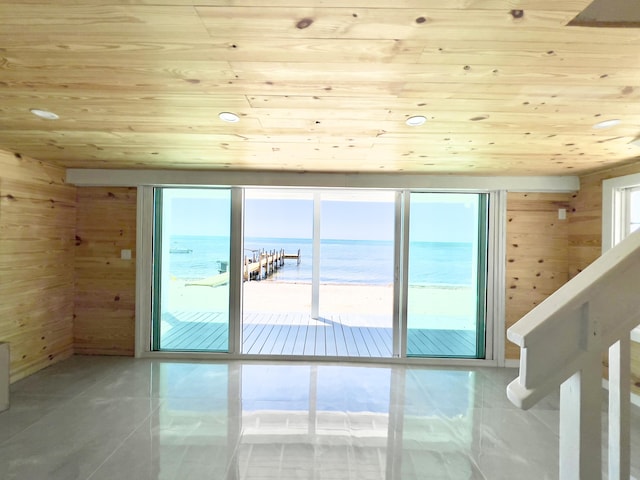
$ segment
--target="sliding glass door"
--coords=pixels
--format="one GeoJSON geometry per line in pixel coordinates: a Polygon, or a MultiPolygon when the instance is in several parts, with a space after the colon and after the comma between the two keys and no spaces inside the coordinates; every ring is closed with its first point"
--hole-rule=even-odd
{"type": "Polygon", "coordinates": [[[204,351],[225,352],[229,350],[229,269],[231,238],[230,229],[231,189],[198,189],[164,188],[155,191],[154,280],[154,316],[152,340],[154,350],[204,351]]]}
{"type": "Polygon", "coordinates": [[[410,199],[408,268],[406,354],[412,357],[457,357],[484,358],[485,323],[487,228],[487,202],[484,194],[412,193],[410,199]]]}
{"type": "Polygon", "coordinates": [[[488,194],[464,193],[398,192],[392,190],[338,189],[244,189],[243,194],[234,196],[238,237],[231,234],[232,189],[158,188],[155,197],[153,349],[175,351],[232,352],[255,355],[389,358],[393,356],[485,358],[485,310],[487,266],[488,194]],[[231,258],[232,247],[244,252],[231,258]],[[230,291],[230,279],[239,283],[230,291]]]}

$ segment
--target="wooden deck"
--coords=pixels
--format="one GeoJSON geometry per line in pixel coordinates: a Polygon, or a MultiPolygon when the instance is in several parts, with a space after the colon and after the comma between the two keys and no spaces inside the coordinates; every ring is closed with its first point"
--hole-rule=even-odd
{"type": "MultiPolygon", "coordinates": [[[[242,351],[246,354],[357,357],[374,357],[383,358],[392,356],[392,329],[380,325],[389,321],[383,318],[332,315],[316,320],[307,314],[295,313],[263,313],[253,312],[244,315],[242,351]]],[[[228,329],[224,315],[218,312],[173,312],[163,317],[162,350],[211,351],[227,351],[228,329]]],[[[423,330],[413,329],[408,331],[408,355],[443,357],[460,356],[471,357],[475,355],[475,332],[456,330],[423,330]]]]}

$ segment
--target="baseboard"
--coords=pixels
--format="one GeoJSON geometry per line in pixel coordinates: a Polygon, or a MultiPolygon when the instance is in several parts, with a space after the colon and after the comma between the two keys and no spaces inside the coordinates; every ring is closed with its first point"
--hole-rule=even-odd
{"type": "Polygon", "coordinates": [[[511,359],[506,359],[505,362],[505,367],[508,368],[519,368],[520,364],[520,362],[519,360],[511,359]]]}

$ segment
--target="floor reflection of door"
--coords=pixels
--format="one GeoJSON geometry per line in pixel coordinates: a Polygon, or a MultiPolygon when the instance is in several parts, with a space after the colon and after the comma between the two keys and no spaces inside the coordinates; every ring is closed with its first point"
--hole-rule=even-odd
{"type": "Polygon", "coordinates": [[[269,275],[259,274],[256,279],[248,278],[243,287],[243,353],[259,354],[298,355],[353,357],[390,357],[392,352],[395,192],[365,191],[250,189],[245,192],[244,219],[244,244],[246,263],[259,262],[261,252],[283,251],[287,254],[300,253],[300,262],[287,258],[283,266],[269,275]]]}

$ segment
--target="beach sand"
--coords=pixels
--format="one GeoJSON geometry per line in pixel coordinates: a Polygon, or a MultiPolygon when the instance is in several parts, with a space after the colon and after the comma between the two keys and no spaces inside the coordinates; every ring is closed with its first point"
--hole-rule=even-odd
{"type": "MultiPolygon", "coordinates": [[[[470,287],[410,287],[408,308],[412,319],[411,328],[440,328],[471,329],[475,328],[475,293],[470,287]]],[[[320,314],[324,316],[339,315],[343,318],[361,318],[365,316],[391,319],[393,308],[393,285],[324,284],[320,288],[320,314]]],[[[243,283],[243,310],[245,314],[252,312],[271,313],[296,313],[309,314],[311,310],[311,285],[263,280],[243,283]]],[[[226,311],[228,302],[228,284],[216,287],[200,286],[187,286],[183,281],[173,280],[170,285],[167,309],[173,311],[226,311]]]]}

